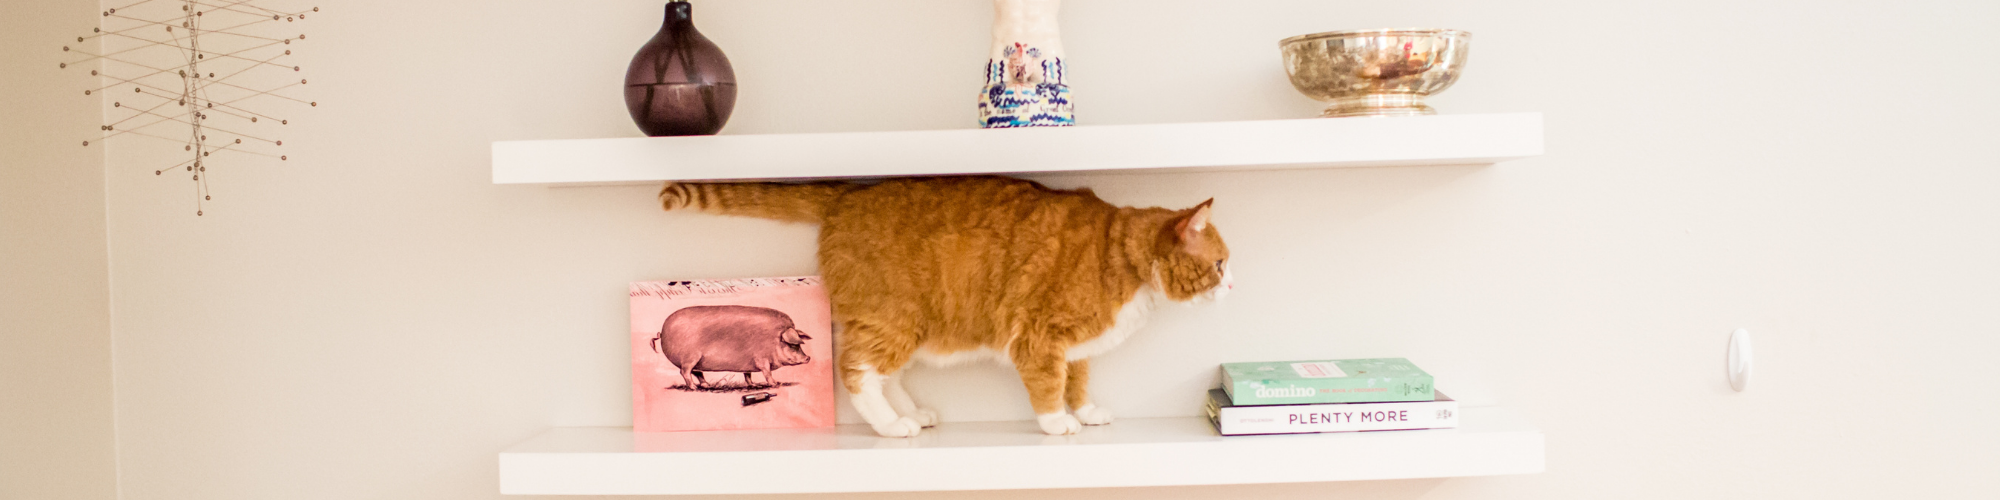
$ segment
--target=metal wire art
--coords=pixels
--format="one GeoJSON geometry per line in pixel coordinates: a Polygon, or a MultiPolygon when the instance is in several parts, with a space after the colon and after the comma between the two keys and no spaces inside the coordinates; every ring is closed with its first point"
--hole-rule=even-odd
{"type": "Polygon", "coordinates": [[[128,0],[129,4],[103,9],[100,26],[75,39],[79,46],[64,45],[61,50],[81,57],[58,64],[63,71],[94,66],[89,75],[97,78],[81,94],[110,101],[98,139],[81,141],[85,147],[123,137],[141,137],[181,144],[185,159],[154,171],[159,177],[170,171],[189,176],[194,188],[196,216],[202,216],[205,202],[212,200],[207,178],[215,157],[287,161],[282,134],[292,114],[318,105],[296,96],[308,82],[301,67],[287,62],[306,39],[298,23],[319,12],[318,7],[286,12],[262,6],[273,2],[254,0],[128,0]],[[99,53],[89,53],[82,44],[97,38],[99,53]]]}

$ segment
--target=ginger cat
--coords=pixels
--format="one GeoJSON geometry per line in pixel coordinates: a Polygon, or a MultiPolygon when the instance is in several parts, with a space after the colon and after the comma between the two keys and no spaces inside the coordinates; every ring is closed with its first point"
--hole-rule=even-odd
{"type": "Polygon", "coordinates": [[[836,349],[838,372],[859,414],[883,437],[910,437],[939,422],[936,412],[916,406],[900,383],[901,370],[913,360],[945,364],[990,357],[1018,369],[1041,428],[1050,435],[1075,434],[1084,426],[1110,423],[1110,412],[1092,404],[1087,394],[1088,358],[1113,348],[1140,327],[1159,298],[1181,302],[1219,299],[1231,289],[1227,247],[1209,219],[1212,199],[1189,209],[1123,208],[1102,201],[1087,189],[1059,192],[1029,181],[986,176],[887,180],[873,185],[838,182],[794,183],[668,183],[659,194],[664,208],[822,224],[818,255],[839,333],[836,349]]]}

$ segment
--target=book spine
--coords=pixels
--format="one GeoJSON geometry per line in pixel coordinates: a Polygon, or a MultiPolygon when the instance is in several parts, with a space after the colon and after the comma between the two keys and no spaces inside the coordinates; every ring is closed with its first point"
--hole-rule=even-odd
{"type": "Polygon", "coordinates": [[[1389,379],[1321,379],[1299,380],[1228,380],[1229,395],[1236,405],[1282,405],[1289,404],[1427,401],[1434,399],[1433,378],[1426,376],[1389,379]]]}
{"type": "Polygon", "coordinates": [[[1222,387],[1226,395],[1235,400],[1237,384],[1233,379],[1232,373],[1226,367],[1221,371],[1222,387]]]}
{"type": "Polygon", "coordinates": [[[1216,421],[1219,432],[1224,435],[1310,433],[1448,428],[1458,427],[1458,401],[1427,401],[1421,402],[1218,407],[1212,403],[1208,410],[1216,421]]]}

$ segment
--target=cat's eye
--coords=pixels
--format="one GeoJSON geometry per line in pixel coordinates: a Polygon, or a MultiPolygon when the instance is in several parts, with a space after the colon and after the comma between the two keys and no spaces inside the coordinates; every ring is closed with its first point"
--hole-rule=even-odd
{"type": "Polygon", "coordinates": [[[1219,273],[1224,272],[1225,268],[1224,267],[1224,262],[1226,261],[1220,260],[1215,261],[1215,270],[1219,273]]]}

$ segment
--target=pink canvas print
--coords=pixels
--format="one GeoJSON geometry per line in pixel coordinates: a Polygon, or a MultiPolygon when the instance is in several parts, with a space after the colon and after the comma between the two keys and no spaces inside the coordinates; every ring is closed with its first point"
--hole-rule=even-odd
{"type": "Polygon", "coordinates": [[[835,412],[830,303],[818,277],[748,279],[638,282],[630,286],[634,425],[637,432],[814,427],[834,426],[835,412]]]}

